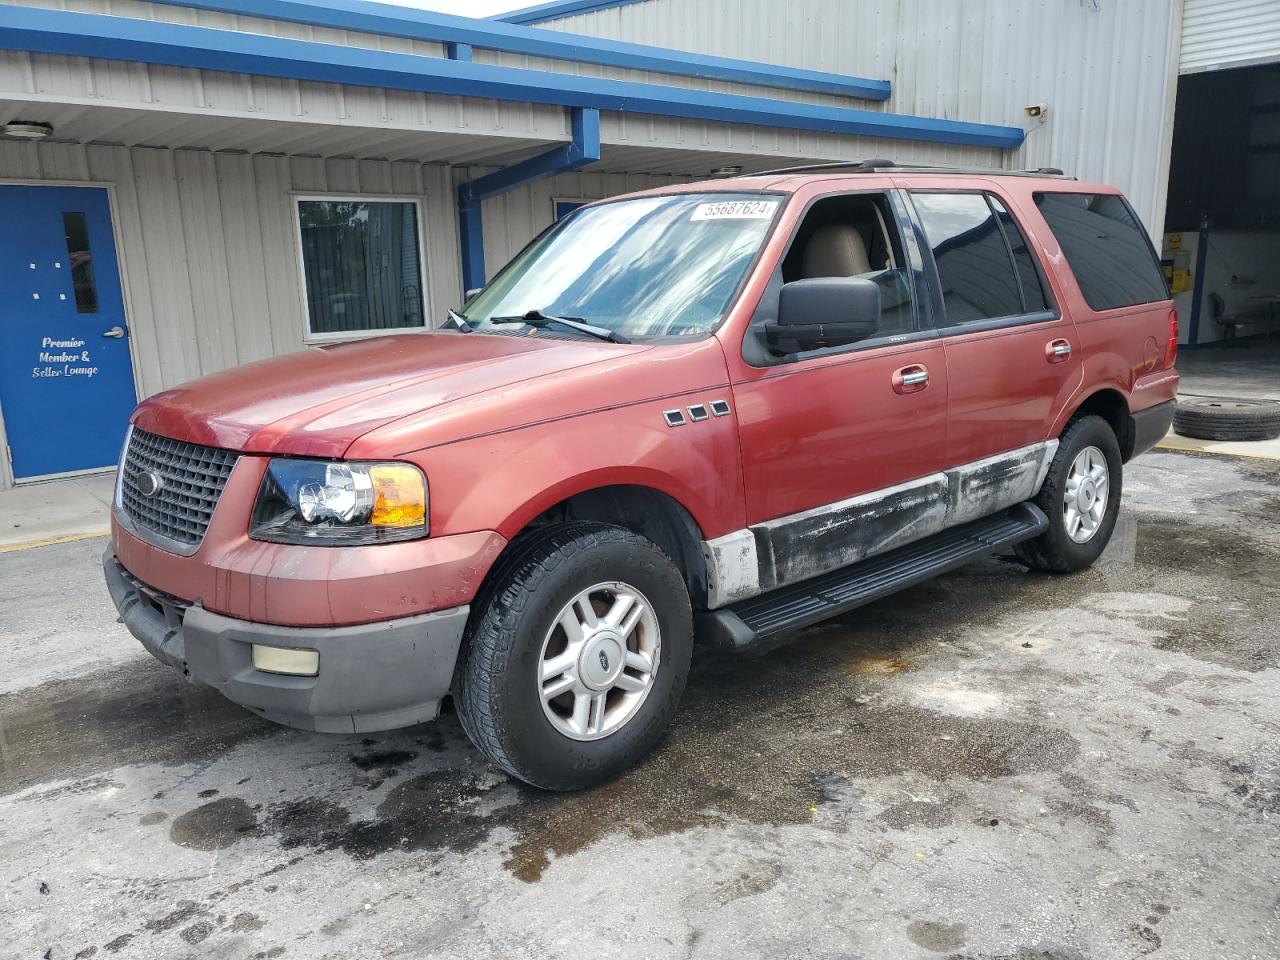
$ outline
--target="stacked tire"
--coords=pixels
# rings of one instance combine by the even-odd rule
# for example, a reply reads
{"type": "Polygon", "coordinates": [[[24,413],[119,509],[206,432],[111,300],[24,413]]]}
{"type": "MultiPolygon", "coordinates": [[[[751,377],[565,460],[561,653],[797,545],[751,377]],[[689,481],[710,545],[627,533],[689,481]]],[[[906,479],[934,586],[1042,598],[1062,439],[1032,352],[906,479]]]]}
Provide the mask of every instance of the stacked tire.
{"type": "Polygon", "coordinates": [[[1173,420],[1174,431],[1183,436],[1201,439],[1227,441],[1254,441],[1280,438],[1280,401],[1260,399],[1201,397],[1179,397],[1173,420]]]}

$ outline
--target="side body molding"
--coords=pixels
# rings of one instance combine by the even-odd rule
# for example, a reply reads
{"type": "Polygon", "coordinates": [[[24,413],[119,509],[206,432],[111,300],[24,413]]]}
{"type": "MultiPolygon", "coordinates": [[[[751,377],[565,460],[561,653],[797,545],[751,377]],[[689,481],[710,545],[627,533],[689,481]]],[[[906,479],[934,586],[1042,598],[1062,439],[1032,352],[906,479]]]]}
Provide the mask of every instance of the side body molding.
{"type": "Polygon", "coordinates": [[[838,569],[962,524],[993,514],[1034,497],[1042,485],[1059,443],[1053,438],[901,484],[754,525],[703,543],[708,572],[708,608],[717,608],[838,569]]]}

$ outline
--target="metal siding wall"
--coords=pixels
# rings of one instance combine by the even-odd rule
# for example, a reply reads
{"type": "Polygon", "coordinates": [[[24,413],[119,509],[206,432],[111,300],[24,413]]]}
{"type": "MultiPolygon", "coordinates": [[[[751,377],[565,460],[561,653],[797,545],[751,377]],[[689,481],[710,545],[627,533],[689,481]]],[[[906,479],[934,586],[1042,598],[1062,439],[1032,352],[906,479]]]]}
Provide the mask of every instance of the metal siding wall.
{"type": "MultiPolygon", "coordinates": [[[[21,100],[24,91],[35,99],[190,110],[208,114],[209,119],[157,115],[156,134],[181,136],[183,124],[195,129],[213,119],[272,119],[341,125],[349,129],[327,131],[325,144],[333,153],[356,152],[368,143],[371,129],[482,134],[549,140],[569,138],[560,108],[297,81],[159,66],[17,52],[0,52],[0,89],[8,99],[21,100]]],[[[40,7],[257,33],[281,37],[438,57],[444,56],[442,44],[344,31],[126,0],[0,0],[4,4],[40,7]]],[[[129,139],[125,131],[91,139],[129,139]]],[[[154,142],[148,128],[140,139],[154,142]]],[[[303,153],[305,145],[287,148],[303,153]]]]}
{"type": "Polygon", "coordinates": [[[53,143],[31,144],[0,142],[0,180],[96,182],[112,185],[118,249],[140,396],[147,396],[197,376],[242,363],[303,348],[305,331],[293,193],[390,194],[417,198],[422,206],[428,321],[437,322],[460,298],[458,241],[452,187],[447,167],[405,162],[340,160],[53,143]]]}
{"type": "Polygon", "coordinates": [[[1185,6],[1179,68],[1182,74],[1255,64],[1280,62],[1280,3],[1275,0],[1184,0],[1185,6]]]}
{"type": "MultiPolygon", "coordinates": [[[[1004,159],[1004,166],[1058,166],[1082,179],[1112,182],[1125,190],[1154,237],[1162,233],[1176,78],[1177,46],[1182,28],[1182,0],[880,0],[736,0],[652,0],[548,22],[545,28],[827,71],[892,79],[893,95],[882,108],[897,113],[1028,126],[1025,146],[1004,159]],[[1041,125],[1024,118],[1023,107],[1047,102],[1049,119],[1041,125]]],[[[941,152],[947,163],[983,162],[959,152],[873,140],[867,149],[897,159],[933,159],[941,152]]],[[[701,143],[701,131],[685,130],[690,143],[701,143]]],[[[1257,5],[1280,8],[1276,0],[1257,0],[1257,5]]],[[[757,136],[777,136],[777,131],[757,131],[757,136]]]]}
{"type": "MultiPolygon", "coordinates": [[[[587,171],[564,174],[542,180],[483,202],[484,244],[487,277],[491,278],[530,241],[552,222],[554,199],[597,199],[689,181],[693,178],[638,174],[606,174],[587,171]]],[[[491,172],[489,167],[457,171],[459,182],[491,172]]]]}

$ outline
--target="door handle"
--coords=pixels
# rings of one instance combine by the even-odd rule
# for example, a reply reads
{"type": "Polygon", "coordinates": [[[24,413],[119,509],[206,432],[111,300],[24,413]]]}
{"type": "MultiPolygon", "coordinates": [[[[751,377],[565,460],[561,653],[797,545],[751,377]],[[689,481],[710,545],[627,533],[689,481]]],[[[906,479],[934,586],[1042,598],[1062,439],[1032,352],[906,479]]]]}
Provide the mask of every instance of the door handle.
{"type": "Polygon", "coordinates": [[[120,339],[126,336],[125,331],[122,326],[117,325],[104,332],[102,336],[106,338],[120,339]]]}
{"type": "Polygon", "coordinates": [[[1070,342],[1068,340],[1059,338],[1051,341],[1047,344],[1045,350],[1046,359],[1051,363],[1059,363],[1067,360],[1070,356],[1072,349],[1070,342]]]}
{"type": "Polygon", "coordinates": [[[900,394],[905,394],[921,391],[927,387],[929,378],[928,370],[924,365],[914,364],[896,370],[893,374],[891,380],[894,391],[900,394]]]}

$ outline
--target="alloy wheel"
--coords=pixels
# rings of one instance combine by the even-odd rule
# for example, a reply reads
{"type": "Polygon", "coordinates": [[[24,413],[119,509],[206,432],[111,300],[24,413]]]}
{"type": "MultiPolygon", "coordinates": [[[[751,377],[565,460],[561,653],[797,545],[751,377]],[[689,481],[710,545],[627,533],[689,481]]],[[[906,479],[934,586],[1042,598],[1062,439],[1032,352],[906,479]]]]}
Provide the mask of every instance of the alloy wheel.
{"type": "Polygon", "coordinates": [[[652,687],[661,655],[661,633],[652,604],[637,589],[621,582],[602,582],[581,591],[562,608],[544,640],[539,661],[538,688],[544,713],[557,731],[574,740],[597,740],[618,731],[636,714],[652,687]]]}

